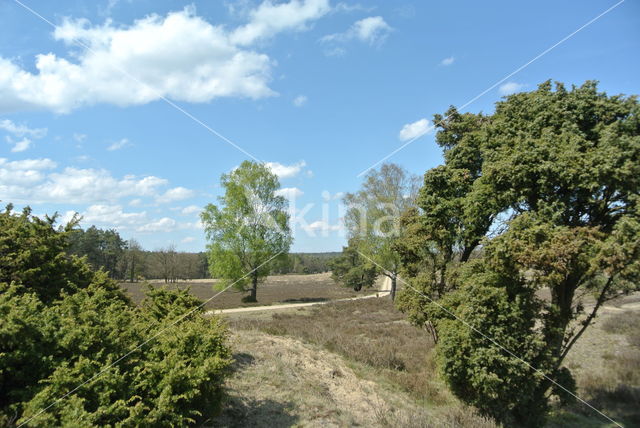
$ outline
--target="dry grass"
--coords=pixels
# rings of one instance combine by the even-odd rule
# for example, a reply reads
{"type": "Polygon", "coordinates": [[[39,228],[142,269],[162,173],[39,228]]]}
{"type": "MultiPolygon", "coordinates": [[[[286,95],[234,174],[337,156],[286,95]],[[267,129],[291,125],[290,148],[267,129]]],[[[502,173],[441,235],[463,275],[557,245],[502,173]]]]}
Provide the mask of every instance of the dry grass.
{"type": "MultiPolygon", "coordinates": [[[[344,357],[349,365],[360,378],[373,382],[403,397],[401,401],[414,404],[406,408],[394,407],[392,411],[382,406],[377,406],[375,426],[388,426],[432,427],[436,426],[459,427],[495,427],[493,422],[480,416],[472,409],[458,402],[436,375],[435,366],[431,358],[433,344],[428,334],[406,322],[403,314],[397,311],[387,298],[345,302],[337,302],[322,306],[274,314],[235,314],[227,317],[230,327],[240,335],[258,331],[271,335],[286,336],[319,346],[344,357]]],[[[384,402],[389,403],[387,395],[384,402]]]]}
{"type": "MultiPolygon", "coordinates": [[[[603,312],[593,325],[585,333],[569,354],[566,364],[573,372],[577,382],[579,396],[610,417],[626,426],[640,426],[640,312],[632,310],[621,312],[603,312]]],[[[583,405],[576,404],[570,408],[558,411],[556,417],[552,419],[552,426],[611,426],[607,421],[583,405]]],[[[630,295],[628,299],[617,302],[616,306],[622,306],[638,299],[630,295]]]]}
{"type": "MultiPolygon", "coordinates": [[[[419,404],[418,408],[392,411],[377,411],[376,426],[433,426],[435,416],[440,426],[493,426],[492,422],[479,417],[473,410],[459,403],[438,378],[431,356],[433,345],[427,333],[408,324],[403,315],[394,309],[388,299],[373,299],[351,302],[337,302],[322,306],[273,314],[245,314],[228,317],[230,324],[235,331],[259,331],[274,335],[287,336],[318,345],[345,357],[352,369],[362,378],[373,381],[401,394],[407,394],[407,398],[419,404]]],[[[640,330],[640,312],[625,309],[625,312],[604,311],[576,345],[566,362],[577,379],[578,395],[626,426],[640,426],[640,354],[637,341],[640,330]]],[[[567,408],[554,410],[549,421],[549,427],[601,427],[610,426],[606,420],[584,405],[577,404],[567,408]]],[[[627,304],[638,296],[629,296],[628,300],[617,301],[615,307],[627,304]]]]}
{"type": "MultiPolygon", "coordinates": [[[[217,309],[269,305],[276,303],[289,303],[323,301],[352,297],[372,293],[370,290],[357,293],[352,290],[337,285],[330,277],[330,273],[298,275],[281,275],[268,277],[266,281],[258,286],[258,303],[243,303],[241,300],[245,293],[233,288],[226,291],[205,305],[207,309],[217,309]]],[[[155,281],[152,285],[157,286],[165,285],[170,288],[178,288],[183,289],[189,287],[192,294],[202,300],[207,300],[219,292],[215,288],[216,280],[197,280],[167,284],[155,281]]],[[[120,283],[134,302],[139,303],[144,297],[145,283],[120,283]]]]}
{"type": "Polygon", "coordinates": [[[434,401],[443,401],[438,391],[442,390],[433,373],[434,369],[429,357],[434,344],[426,333],[408,324],[401,313],[395,310],[388,299],[369,299],[360,301],[338,302],[293,313],[277,313],[266,319],[257,319],[249,317],[240,317],[231,319],[231,326],[238,330],[259,330],[269,334],[295,337],[307,342],[316,344],[356,362],[366,365],[378,370],[390,381],[410,393],[419,400],[434,401]]]}
{"type": "Polygon", "coordinates": [[[494,428],[494,425],[468,408],[460,407],[450,408],[446,414],[432,411],[418,404],[404,393],[379,382],[362,378],[347,360],[316,345],[306,343],[291,337],[274,336],[257,331],[236,331],[232,337],[235,361],[233,372],[226,382],[228,399],[221,415],[207,422],[205,426],[225,427],[352,426],[397,427],[469,427],[494,428]]]}

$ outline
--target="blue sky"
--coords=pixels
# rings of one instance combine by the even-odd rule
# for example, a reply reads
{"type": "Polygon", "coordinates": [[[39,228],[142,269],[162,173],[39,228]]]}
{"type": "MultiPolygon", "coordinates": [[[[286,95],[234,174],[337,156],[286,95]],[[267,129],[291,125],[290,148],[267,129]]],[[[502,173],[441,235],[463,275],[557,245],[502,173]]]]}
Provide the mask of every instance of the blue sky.
{"type": "MultiPolygon", "coordinates": [[[[443,161],[429,126],[433,114],[464,104],[617,3],[613,1],[553,2],[343,2],[324,0],[196,2],[129,0],[94,2],[58,2],[23,0],[0,2],[0,201],[31,206],[36,214],[59,212],[64,220],[76,211],[84,216],[83,225],[117,229],[125,239],[134,237],[150,250],[173,243],[182,251],[201,251],[206,245],[198,217],[201,208],[220,194],[219,177],[250,157],[269,163],[295,207],[295,251],[336,251],[346,242],[340,224],[340,194],[358,189],[361,172],[417,136],[421,136],[388,159],[419,175],[443,161]]],[[[533,89],[547,78],[575,85],[594,78],[607,93],[639,94],[640,4],[627,0],[467,106],[465,110],[491,112],[495,102],[508,93],[533,89]]]]}

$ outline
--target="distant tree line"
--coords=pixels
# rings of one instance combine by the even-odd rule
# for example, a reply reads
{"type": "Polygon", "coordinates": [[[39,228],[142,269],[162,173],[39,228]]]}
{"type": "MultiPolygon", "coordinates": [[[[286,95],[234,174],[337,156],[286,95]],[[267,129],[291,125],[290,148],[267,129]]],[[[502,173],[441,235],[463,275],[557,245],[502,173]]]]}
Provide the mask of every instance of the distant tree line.
{"type": "MultiPolygon", "coordinates": [[[[86,229],[76,228],[69,233],[69,254],[85,257],[94,270],[103,269],[110,278],[122,281],[135,282],[147,279],[164,279],[166,283],[184,280],[210,278],[208,258],[205,252],[178,252],[173,244],[152,251],[144,250],[136,239],[124,240],[116,230],[110,229],[105,230],[92,226],[86,229]]],[[[291,253],[282,259],[272,270],[272,274],[311,274],[329,272],[329,262],[341,253],[291,253]]]]}
{"type": "Polygon", "coordinates": [[[331,271],[330,262],[342,253],[336,252],[328,252],[326,253],[290,253],[286,259],[282,261],[281,265],[274,268],[272,272],[276,274],[313,274],[331,271]]]}
{"type": "Polygon", "coordinates": [[[206,254],[202,252],[198,253],[178,252],[173,244],[151,251],[146,251],[135,239],[125,240],[113,229],[104,230],[92,226],[85,230],[77,228],[72,231],[69,236],[70,245],[67,253],[82,257],[86,257],[87,261],[94,270],[102,269],[113,279],[133,282],[145,279],[163,279],[167,282],[174,282],[182,280],[209,278],[208,265],[206,254]]]}

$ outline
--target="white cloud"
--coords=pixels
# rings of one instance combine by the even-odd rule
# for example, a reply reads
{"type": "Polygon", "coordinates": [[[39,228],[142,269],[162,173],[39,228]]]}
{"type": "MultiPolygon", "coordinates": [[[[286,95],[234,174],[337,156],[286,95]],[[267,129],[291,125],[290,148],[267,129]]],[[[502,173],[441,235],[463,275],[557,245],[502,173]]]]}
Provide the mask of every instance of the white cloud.
{"type": "Polygon", "coordinates": [[[0,121],[0,129],[4,130],[9,133],[17,137],[21,137],[28,136],[38,139],[46,136],[47,130],[46,128],[28,128],[25,124],[18,125],[7,119],[5,119],[0,121]]]}
{"type": "MultiPolygon", "coordinates": [[[[170,232],[176,229],[177,223],[175,220],[168,217],[164,217],[159,219],[150,219],[146,211],[138,212],[124,212],[122,205],[97,204],[89,206],[84,212],[80,213],[82,218],[81,223],[86,226],[91,225],[95,225],[100,227],[115,228],[119,230],[126,230],[140,232],[170,232]]],[[[68,221],[73,216],[74,212],[70,211],[61,217],[68,221]]]]}
{"type": "Polygon", "coordinates": [[[188,236],[181,240],[181,243],[190,243],[195,241],[196,239],[194,237],[188,236]]]}
{"type": "Polygon", "coordinates": [[[306,165],[306,161],[301,161],[291,165],[287,165],[281,164],[277,162],[266,162],[265,165],[275,174],[280,178],[288,178],[293,177],[300,173],[306,165]]]}
{"type": "Polygon", "coordinates": [[[16,162],[0,162],[0,177],[5,177],[0,182],[0,200],[25,201],[32,203],[85,203],[112,202],[124,197],[157,197],[159,187],[167,185],[167,180],[153,176],[138,177],[130,175],[117,179],[105,170],[83,169],[68,167],[61,172],[43,173],[42,169],[52,169],[56,164],[47,159],[22,161],[20,169],[16,166],[16,162]],[[12,178],[14,174],[19,178],[18,182],[12,178]],[[30,183],[23,183],[27,177],[30,183]],[[17,168],[20,172],[16,173],[17,168]]]}
{"type": "Polygon", "coordinates": [[[283,196],[288,199],[294,199],[299,197],[303,195],[304,193],[303,191],[296,187],[291,187],[289,188],[282,188],[276,191],[275,194],[281,196],[283,196]]]}
{"type": "Polygon", "coordinates": [[[327,56],[332,57],[339,57],[344,56],[347,52],[345,48],[338,46],[333,46],[335,47],[328,48],[324,50],[324,54],[327,56]]]}
{"type": "Polygon", "coordinates": [[[202,212],[202,208],[196,205],[191,205],[182,209],[181,212],[182,214],[187,215],[198,213],[202,212]]]}
{"type": "MultiPolygon", "coordinates": [[[[256,99],[276,94],[268,86],[272,61],[268,56],[236,45],[232,42],[230,33],[222,26],[214,26],[195,14],[194,7],[188,7],[181,11],[172,12],[163,17],[154,14],[136,21],[130,26],[116,26],[110,20],[101,25],[91,25],[87,19],[67,19],[53,31],[53,38],[72,47],[78,40],[90,48],[71,52],[68,59],[49,53],[35,55],[35,73],[21,67],[8,59],[0,57],[0,111],[11,111],[31,109],[48,109],[60,113],[66,113],[81,106],[104,103],[122,106],[143,104],[165,97],[178,101],[206,102],[219,97],[246,97],[256,99]],[[122,71],[131,74],[135,79],[126,76],[122,71]]],[[[247,41],[262,37],[284,28],[282,23],[257,32],[255,36],[244,36],[247,41]]]]}
{"type": "MultiPolygon", "coordinates": [[[[44,137],[47,132],[47,128],[30,128],[23,124],[18,125],[7,119],[0,120],[0,129],[12,134],[12,136],[8,135],[5,138],[8,144],[14,145],[10,151],[16,153],[18,152],[22,152],[28,149],[32,143],[32,139],[39,139],[44,137]],[[17,137],[19,139],[14,139],[13,137],[17,137]]],[[[0,79],[2,78],[0,74],[0,79]]]]}
{"type": "Polygon", "coordinates": [[[452,65],[454,63],[455,59],[452,55],[451,57],[444,58],[440,63],[441,65],[446,66],[452,65]]]}
{"type": "Polygon", "coordinates": [[[367,7],[360,4],[350,4],[343,2],[339,2],[333,7],[332,12],[347,12],[345,13],[353,12],[369,12],[373,11],[376,7],[375,6],[367,7]]]}
{"type": "Polygon", "coordinates": [[[73,135],[73,139],[77,142],[81,143],[82,142],[87,138],[87,134],[75,133],[73,135]]]}
{"type": "Polygon", "coordinates": [[[326,190],[322,192],[322,197],[324,201],[339,200],[340,200],[345,196],[345,192],[338,192],[332,195],[330,192],[326,190]]]}
{"type": "Polygon", "coordinates": [[[352,26],[351,30],[355,35],[358,40],[372,44],[383,41],[387,36],[391,30],[391,28],[380,15],[375,17],[369,17],[358,21],[352,26]]]}
{"type": "Polygon", "coordinates": [[[308,99],[305,95],[300,95],[296,97],[295,97],[293,101],[293,105],[297,107],[301,107],[307,103],[308,99]]]}
{"type": "Polygon", "coordinates": [[[282,31],[291,30],[297,31],[306,30],[308,22],[319,19],[331,10],[328,0],[292,0],[287,3],[281,3],[275,4],[270,1],[265,1],[256,9],[249,13],[250,20],[247,24],[236,29],[230,34],[230,39],[232,43],[243,46],[250,45],[258,40],[268,38],[282,31]]]}
{"type": "Polygon", "coordinates": [[[204,229],[204,226],[200,219],[194,222],[184,222],[179,224],[180,229],[189,229],[200,230],[204,229]]]}
{"type": "Polygon", "coordinates": [[[107,149],[107,150],[112,151],[118,150],[128,146],[131,144],[127,138],[123,138],[120,140],[112,143],[107,149]]]}
{"type": "Polygon", "coordinates": [[[161,219],[147,223],[137,228],[136,231],[141,232],[169,232],[175,230],[177,223],[175,220],[168,217],[163,217],[161,219]]]}
{"type": "Polygon", "coordinates": [[[86,211],[82,213],[82,223],[89,225],[94,225],[110,227],[121,229],[135,228],[148,222],[147,212],[127,213],[123,211],[122,206],[118,205],[95,204],[88,207],[86,211]]]}
{"type": "Polygon", "coordinates": [[[46,175],[44,170],[52,169],[56,167],[56,163],[49,159],[30,159],[18,161],[9,161],[4,158],[0,158],[0,200],[7,201],[12,199],[6,194],[19,189],[31,186],[43,180],[46,175]]]}
{"type": "Polygon", "coordinates": [[[383,43],[386,38],[392,30],[392,29],[381,16],[377,16],[373,17],[368,17],[355,22],[348,30],[342,33],[336,33],[325,36],[321,38],[321,41],[326,43],[345,42],[352,40],[356,40],[373,45],[379,44],[383,43]]]}
{"type": "Polygon", "coordinates": [[[507,82],[500,86],[498,90],[501,95],[507,95],[512,94],[518,92],[527,85],[515,82],[507,82]]]}
{"type": "Polygon", "coordinates": [[[5,158],[0,158],[0,167],[8,168],[15,171],[24,170],[40,170],[53,169],[57,167],[56,162],[52,160],[47,158],[35,159],[30,159],[15,161],[9,161],[5,158]]]}
{"type": "Polygon", "coordinates": [[[319,220],[302,227],[306,231],[312,233],[319,231],[337,231],[341,230],[343,226],[341,224],[331,225],[323,220],[319,220]]]}
{"type": "Polygon", "coordinates": [[[25,137],[20,140],[14,140],[10,136],[6,136],[6,140],[9,144],[13,145],[11,152],[21,152],[26,150],[30,147],[32,142],[29,138],[25,137]]]}
{"type": "Polygon", "coordinates": [[[163,194],[159,196],[156,200],[160,203],[168,203],[186,199],[190,198],[194,196],[194,191],[183,187],[177,187],[168,190],[163,194]]]}
{"type": "Polygon", "coordinates": [[[419,120],[412,123],[406,124],[402,128],[399,133],[399,139],[402,141],[406,141],[418,138],[428,133],[433,130],[433,126],[429,124],[429,121],[424,118],[419,120]]]}

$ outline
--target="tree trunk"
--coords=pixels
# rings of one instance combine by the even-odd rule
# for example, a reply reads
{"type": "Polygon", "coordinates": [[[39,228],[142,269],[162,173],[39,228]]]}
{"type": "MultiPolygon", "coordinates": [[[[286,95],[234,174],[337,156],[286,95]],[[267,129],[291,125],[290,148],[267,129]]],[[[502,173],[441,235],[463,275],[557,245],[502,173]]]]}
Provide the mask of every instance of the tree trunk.
{"type": "Polygon", "coordinates": [[[255,272],[253,276],[252,274],[252,287],[250,291],[250,301],[255,302],[257,301],[257,292],[258,276],[255,272]]]}
{"type": "Polygon", "coordinates": [[[393,301],[395,300],[397,281],[397,275],[393,275],[391,278],[391,288],[390,292],[391,300],[393,301]]]}
{"type": "Polygon", "coordinates": [[[130,273],[130,282],[134,283],[135,267],[135,258],[132,258],[131,268],[130,273]]]}

